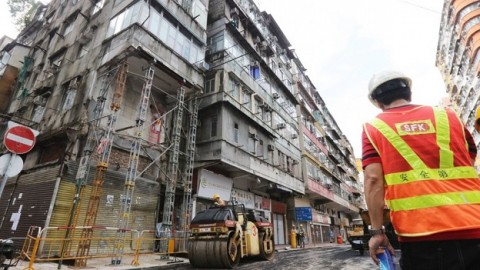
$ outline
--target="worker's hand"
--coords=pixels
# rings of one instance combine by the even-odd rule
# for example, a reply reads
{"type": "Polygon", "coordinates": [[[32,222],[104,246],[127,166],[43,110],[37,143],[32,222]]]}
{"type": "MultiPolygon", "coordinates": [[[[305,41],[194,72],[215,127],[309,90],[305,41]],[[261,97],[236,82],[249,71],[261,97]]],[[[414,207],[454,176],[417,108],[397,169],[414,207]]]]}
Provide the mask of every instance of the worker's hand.
{"type": "Polygon", "coordinates": [[[369,250],[370,256],[377,266],[378,264],[379,266],[379,261],[377,257],[376,256],[376,252],[379,247],[386,247],[389,252],[394,256],[396,256],[395,251],[391,244],[389,242],[388,237],[384,234],[378,234],[380,235],[375,235],[370,238],[369,243],[369,250]]]}

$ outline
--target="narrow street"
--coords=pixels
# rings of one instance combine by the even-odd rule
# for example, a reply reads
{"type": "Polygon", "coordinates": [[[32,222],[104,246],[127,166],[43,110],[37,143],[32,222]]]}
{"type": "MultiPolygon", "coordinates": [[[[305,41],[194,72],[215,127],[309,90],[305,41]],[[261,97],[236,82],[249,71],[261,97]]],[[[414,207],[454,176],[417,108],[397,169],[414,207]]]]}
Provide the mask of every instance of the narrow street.
{"type": "MultiPolygon", "coordinates": [[[[278,270],[297,269],[312,270],[317,269],[340,270],[369,270],[377,268],[366,253],[361,257],[358,251],[351,250],[350,244],[341,246],[312,248],[301,250],[294,250],[277,252],[273,261],[257,261],[253,259],[243,259],[236,269],[241,270],[273,269],[278,270]]],[[[185,265],[179,266],[171,265],[171,267],[161,269],[177,269],[181,270],[192,269],[196,269],[185,265]]],[[[399,255],[395,259],[396,265],[396,269],[400,269],[398,262],[399,255]]]]}

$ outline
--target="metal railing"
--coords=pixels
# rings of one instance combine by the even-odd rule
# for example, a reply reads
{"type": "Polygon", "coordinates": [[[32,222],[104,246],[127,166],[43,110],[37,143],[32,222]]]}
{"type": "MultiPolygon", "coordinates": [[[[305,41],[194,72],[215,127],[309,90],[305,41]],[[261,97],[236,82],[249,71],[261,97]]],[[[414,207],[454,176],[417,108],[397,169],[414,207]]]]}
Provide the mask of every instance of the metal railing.
{"type": "Polygon", "coordinates": [[[136,266],[140,266],[141,256],[147,254],[151,255],[156,254],[163,257],[172,255],[183,254],[187,252],[189,232],[181,231],[177,231],[171,234],[171,237],[163,237],[153,230],[144,230],[142,231],[101,226],[55,227],[49,227],[43,228],[36,226],[31,226],[29,230],[24,242],[21,252],[19,255],[20,259],[29,261],[28,266],[23,270],[35,270],[35,263],[57,262],[60,269],[63,262],[75,260],[87,260],[97,258],[111,258],[115,256],[115,247],[117,232],[121,230],[131,233],[125,234],[125,238],[126,247],[123,255],[133,257],[131,265],[136,266]],[[90,240],[91,246],[90,253],[86,256],[79,256],[74,252],[65,252],[62,248],[66,242],[71,242],[72,246],[86,240],[80,237],[80,232],[84,229],[93,230],[90,240]],[[165,251],[160,251],[160,242],[165,240],[168,244],[168,249],[165,251]],[[75,232],[65,239],[65,230],[69,229],[75,232]]]}

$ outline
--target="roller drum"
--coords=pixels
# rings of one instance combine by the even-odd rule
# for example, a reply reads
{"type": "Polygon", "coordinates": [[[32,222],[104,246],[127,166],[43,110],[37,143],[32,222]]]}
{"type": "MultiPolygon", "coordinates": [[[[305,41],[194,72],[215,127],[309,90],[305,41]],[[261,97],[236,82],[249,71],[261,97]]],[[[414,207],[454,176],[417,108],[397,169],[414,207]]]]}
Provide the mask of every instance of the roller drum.
{"type": "Polygon", "coordinates": [[[268,235],[264,232],[260,232],[259,234],[260,248],[260,258],[266,260],[272,260],[274,256],[274,254],[275,248],[273,238],[272,240],[273,235],[268,235]]]}
{"type": "Polygon", "coordinates": [[[240,257],[240,247],[230,240],[232,238],[209,236],[204,236],[189,240],[188,257],[192,266],[196,268],[228,268],[230,269],[234,267],[238,264],[240,257]]]}

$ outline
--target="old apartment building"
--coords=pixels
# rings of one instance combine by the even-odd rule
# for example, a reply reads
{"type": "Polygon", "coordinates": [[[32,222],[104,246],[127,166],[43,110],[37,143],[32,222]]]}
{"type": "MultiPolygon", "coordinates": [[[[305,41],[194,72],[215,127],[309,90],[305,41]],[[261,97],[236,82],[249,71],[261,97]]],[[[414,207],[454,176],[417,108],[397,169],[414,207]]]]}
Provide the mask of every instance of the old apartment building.
{"type": "MultiPolygon", "coordinates": [[[[361,194],[351,145],[336,123],[310,79],[287,38],[273,17],[248,0],[195,0],[171,1],[113,0],[79,1],[54,0],[39,9],[34,21],[20,33],[16,41],[29,49],[20,71],[25,77],[16,81],[10,103],[2,122],[13,121],[39,131],[35,148],[24,156],[24,171],[17,176],[9,178],[0,201],[0,212],[5,213],[0,230],[0,238],[25,236],[30,225],[46,227],[108,225],[139,230],[156,228],[158,222],[166,232],[185,231],[192,215],[212,204],[211,197],[218,193],[224,200],[237,202],[274,222],[276,244],[286,244],[292,224],[304,223],[313,242],[327,242],[329,229],[344,232],[352,218],[357,217],[361,194]]],[[[77,253],[88,252],[89,242],[78,248],[77,253]]],[[[75,231],[85,237],[91,236],[88,231],[75,231]]]]}
{"type": "Polygon", "coordinates": [[[475,110],[480,104],[480,78],[479,74],[480,68],[480,31],[480,1],[471,0],[465,1],[445,0],[443,9],[440,26],[436,65],[442,74],[450,100],[451,105],[459,115],[470,131],[473,135],[476,142],[480,141],[479,133],[473,131],[475,114],[475,110]]]}

